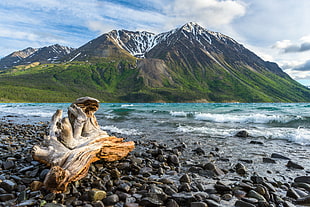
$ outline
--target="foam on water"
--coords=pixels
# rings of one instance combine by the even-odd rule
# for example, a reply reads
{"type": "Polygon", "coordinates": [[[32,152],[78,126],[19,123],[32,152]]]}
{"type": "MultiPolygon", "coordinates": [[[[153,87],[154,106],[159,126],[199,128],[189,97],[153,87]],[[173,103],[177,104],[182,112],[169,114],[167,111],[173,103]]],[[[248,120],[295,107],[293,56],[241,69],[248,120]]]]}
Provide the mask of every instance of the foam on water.
{"type": "Polygon", "coordinates": [[[206,121],[221,123],[254,123],[261,124],[275,122],[282,123],[286,123],[293,120],[300,119],[301,117],[288,116],[282,115],[275,115],[257,114],[259,113],[253,114],[240,115],[230,114],[222,114],[202,113],[198,113],[200,114],[195,114],[195,119],[199,120],[206,121]]]}
{"type": "Polygon", "coordinates": [[[136,129],[120,128],[117,127],[113,125],[106,125],[108,126],[103,126],[99,127],[103,130],[110,131],[113,133],[117,133],[127,135],[141,135],[141,132],[137,131],[136,129]]]}

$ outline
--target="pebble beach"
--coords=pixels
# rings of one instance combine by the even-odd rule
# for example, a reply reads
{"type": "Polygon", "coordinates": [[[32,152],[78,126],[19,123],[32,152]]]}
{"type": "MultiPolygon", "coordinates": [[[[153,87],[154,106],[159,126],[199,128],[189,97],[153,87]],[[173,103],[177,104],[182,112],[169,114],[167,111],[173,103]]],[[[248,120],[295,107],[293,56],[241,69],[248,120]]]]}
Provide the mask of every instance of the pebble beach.
{"type": "MultiPolygon", "coordinates": [[[[296,146],[290,151],[290,142],[285,143],[286,146],[278,146],[278,151],[274,151],[274,145],[281,143],[276,140],[254,139],[245,131],[239,131],[229,143],[223,140],[223,144],[215,143],[202,143],[194,139],[149,139],[142,135],[132,135],[124,138],[135,142],[136,148],[124,159],[111,163],[99,161],[92,164],[86,177],[78,181],[69,184],[67,192],[55,194],[48,191],[43,185],[44,179],[50,168],[45,165],[33,160],[31,152],[34,145],[40,144],[48,132],[48,122],[40,122],[33,124],[24,124],[9,122],[3,119],[0,123],[0,206],[81,206],[90,207],[117,206],[121,207],[156,206],[176,207],[181,206],[197,207],[214,206],[223,207],[227,206],[246,207],[277,207],[310,206],[310,176],[306,146],[301,146],[296,149],[304,153],[304,156],[294,157],[296,146]],[[248,152],[250,156],[241,156],[248,152]],[[248,148],[241,149],[243,145],[248,148]]],[[[107,131],[111,135],[119,137],[122,135],[107,131]]]]}

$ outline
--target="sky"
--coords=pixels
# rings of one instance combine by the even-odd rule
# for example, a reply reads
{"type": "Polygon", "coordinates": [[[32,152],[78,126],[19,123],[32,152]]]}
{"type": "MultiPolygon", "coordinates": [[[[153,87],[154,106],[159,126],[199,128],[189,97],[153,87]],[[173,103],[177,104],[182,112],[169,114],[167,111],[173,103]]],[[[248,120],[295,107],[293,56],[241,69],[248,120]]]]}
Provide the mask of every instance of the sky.
{"type": "Polygon", "coordinates": [[[236,40],[265,60],[275,62],[287,73],[293,78],[303,84],[310,86],[310,0],[174,0],[52,0],[0,0],[0,58],[5,56],[15,51],[30,47],[37,48],[57,44],[77,48],[97,37],[114,29],[123,29],[135,31],[147,31],[155,33],[165,32],[183,25],[189,22],[196,22],[206,29],[224,34],[236,40]]]}

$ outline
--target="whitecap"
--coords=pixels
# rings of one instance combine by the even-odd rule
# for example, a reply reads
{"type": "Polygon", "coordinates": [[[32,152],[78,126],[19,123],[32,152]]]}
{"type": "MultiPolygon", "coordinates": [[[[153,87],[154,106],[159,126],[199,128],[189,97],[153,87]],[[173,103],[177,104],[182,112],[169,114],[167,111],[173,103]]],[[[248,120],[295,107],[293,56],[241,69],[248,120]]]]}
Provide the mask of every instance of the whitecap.
{"type": "Polygon", "coordinates": [[[117,133],[127,135],[139,135],[143,134],[135,129],[121,128],[121,129],[113,125],[108,125],[106,126],[101,126],[102,131],[103,130],[110,131],[113,133],[117,133]]]}

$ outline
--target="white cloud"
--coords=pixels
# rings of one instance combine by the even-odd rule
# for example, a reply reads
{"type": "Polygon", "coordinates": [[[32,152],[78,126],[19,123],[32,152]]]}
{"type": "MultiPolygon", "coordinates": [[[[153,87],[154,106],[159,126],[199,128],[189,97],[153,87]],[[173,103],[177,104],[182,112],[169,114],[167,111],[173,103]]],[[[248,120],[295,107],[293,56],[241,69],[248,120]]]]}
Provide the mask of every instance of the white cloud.
{"type": "Polygon", "coordinates": [[[192,1],[184,0],[175,0],[171,5],[167,7],[166,11],[167,15],[171,17],[172,22],[180,23],[184,23],[190,21],[194,21],[199,23],[206,27],[211,27],[216,28],[231,23],[233,19],[244,15],[246,11],[246,7],[242,2],[229,0],[224,1],[212,0],[190,0],[192,1]]]}

